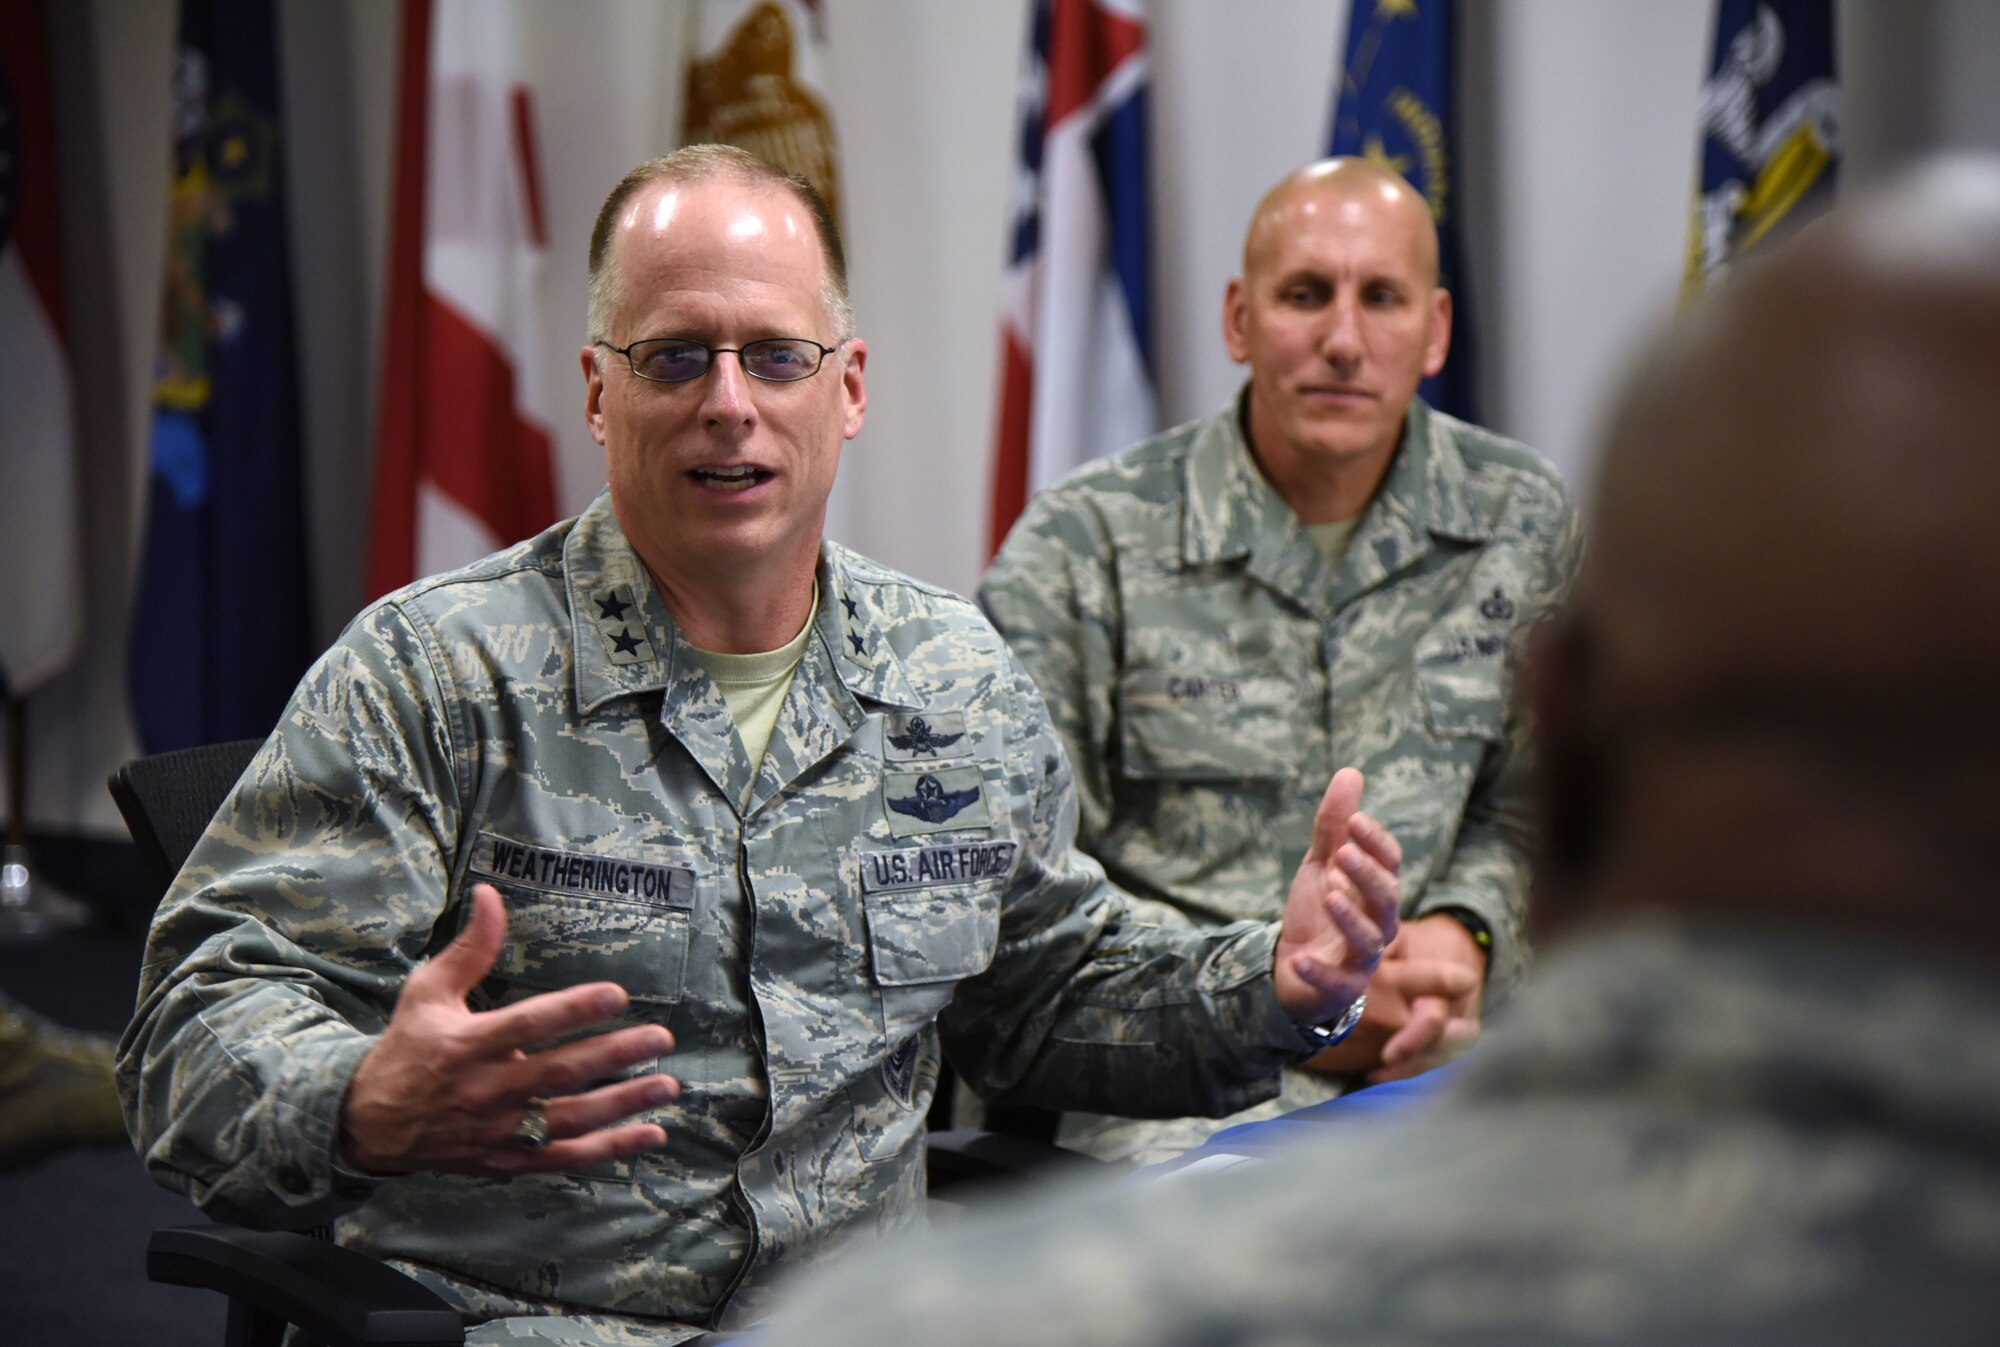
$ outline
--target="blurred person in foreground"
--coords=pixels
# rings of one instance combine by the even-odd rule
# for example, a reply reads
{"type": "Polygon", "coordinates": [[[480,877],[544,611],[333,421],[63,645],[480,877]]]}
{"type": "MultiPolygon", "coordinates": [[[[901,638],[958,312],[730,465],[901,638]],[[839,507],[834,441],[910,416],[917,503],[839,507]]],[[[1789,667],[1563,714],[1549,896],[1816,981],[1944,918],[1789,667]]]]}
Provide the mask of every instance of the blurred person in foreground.
{"type": "Polygon", "coordinates": [[[1433,1115],[1397,1127],[1336,1133],[1268,1167],[1052,1196],[917,1248],[885,1251],[802,1294],[759,1346],[909,1343],[1190,1347],[1194,1344],[1990,1344],[2000,1321],[2000,911],[1991,859],[2000,819],[1992,671],[2000,666],[2000,452],[2000,161],[1943,160],[1807,230],[1700,304],[1646,355],[1611,425],[1578,593],[1532,657],[1543,838],[1535,914],[1569,935],[1433,1115]]]}
{"type": "Polygon", "coordinates": [[[417,582],[367,609],[308,675],[160,907],[119,1065],[132,1131],[153,1174],[222,1218],[297,1229],[331,1219],[340,1242],[395,1262],[463,1312],[476,1343],[671,1343],[757,1321],[775,1272],[920,1219],[925,1120],[944,1053],[979,1090],[1057,1106],[1227,1112],[1275,1093],[1279,1071],[1350,1027],[1397,917],[1394,845],[1357,809],[1362,779],[1350,770],[1330,784],[1284,918],[1198,933],[1139,927],[1096,865],[1073,857],[1074,789],[1039,696],[973,605],[825,541],[823,519],[842,444],[862,428],[868,348],[853,328],[837,233],[811,187],[740,151],[707,145],[641,165],[608,196],[592,235],[589,344],[580,353],[586,423],[606,452],[609,490],[579,516],[473,566],[417,582]]]}
{"type": "Polygon", "coordinates": [[[1323,783],[1337,767],[1356,766],[1369,780],[1369,809],[1401,846],[1402,931],[1370,983],[1366,1014],[1346,1045],[1286,1075],[1281,1097],[1228,1120],[1065,1118],[1060,1139],[1107,1159],[1157,1160],[1196,1144],[1216,1128],[1327,1100],[1359,1081],[1413,1075],[1465,1049],[1526,966],[1526,757],[1514,683],[1526,632],[1568,588],[1578,556],[1574,509],[1556,472],[1526,447],[1428,407],[1417,390],[1448,358],[1453,306],[1439,282],[1437,228],[1426,200],[1395,172],[1364,158],[1309,163],[1274,185],[1255,208],[1221,312],[1225,346],[1249,377],[1228,407],[1084,468],[1032,500],[983,579],[980,601],[1040,688],[1079,782],[1079,844],[1162,925],[1206,927],[1275,916],[1285,902],[1291,858],[1308,844],[1323,783]],[[1422,996],[1411,984],[1448,964],[1472,979],[1461,997],[1422,996]]]}

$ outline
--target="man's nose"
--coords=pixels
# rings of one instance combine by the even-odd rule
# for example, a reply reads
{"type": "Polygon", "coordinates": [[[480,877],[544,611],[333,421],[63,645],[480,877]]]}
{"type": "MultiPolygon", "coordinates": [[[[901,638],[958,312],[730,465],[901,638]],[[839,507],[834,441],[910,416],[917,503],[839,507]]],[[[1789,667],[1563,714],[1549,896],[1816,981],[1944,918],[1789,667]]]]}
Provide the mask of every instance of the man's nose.
{"type": "Polygon", "coordinates": [[[1361,322],[1360,304],[1356,295],[1337,294],[1323,313],[1323,321],[1319,337],[1319,351],[1323,358],[1336,365],[1348,366],[1358,363],[1364,357],[1366,348],[1361,322]]]}
{"type": "Polygon", "coordinates": [[[706,423],[717,427],[747,423],[755,417],[750,377],[743,366],[740,353],[732,350],[714,352],[708,369],[703,376],[702,412],[706,423]]]}

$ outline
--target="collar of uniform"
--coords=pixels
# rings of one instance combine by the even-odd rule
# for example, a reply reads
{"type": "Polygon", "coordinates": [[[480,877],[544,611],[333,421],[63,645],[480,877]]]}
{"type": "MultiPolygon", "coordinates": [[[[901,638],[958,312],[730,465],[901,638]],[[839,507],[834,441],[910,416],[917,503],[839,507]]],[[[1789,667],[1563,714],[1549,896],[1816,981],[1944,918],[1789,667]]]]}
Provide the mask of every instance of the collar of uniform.
{"type": "MultiPolygon", "coordinates": [[[[1467,467],[1451,436],[1452,419],[1433,412],[1421,399],[1413,399],[1406,416],[1403,436],[1386,478],[1367,508],[1349,547],[1386,542],[1399,551],[1419,550],[1422,535],[1433,534],[1462,541],[1486,541],[1492,528],[1471,506],[1467,467]]],[[[1247,384],[1228,409],[1201,426],[1184,463],[1186,510],[1183,523],[1182,560],[1197,565],[1244,557],[1255,551],[1272,513],[1291,514],[1289,507],[1257,467],[1242,428],[1247,384]]]]}
{"type": "Polygon", "coordinates": [[[1333,600],[1336,605],[1398,573],[1432,550],[1432,538],[1478,543],[1491,537],[1490,525],[1476,516],[1469,503],[1468,469],[1452,435],[1452,420],[1433,412],[1421,399],[1413,399],[1406,414],[1403,436],[1389,469],[1351,537],[1333,600]]]}
{"type": "Polygon", "coordinates": [[[1465,542],[1484,542],[1493,538],[1492,524],[1474,507],[1469,472],[1453,432],[1462,423],[1429,407],[1422,399],[1416,398],[1407,413],[1403,448],[1399,456],[1422,461],[1422,505],[1415,515],[1432,535],[1465,542]]]}
{"type": "Polygon", "coordinates": [[[656,594],[644,566],[616,521],[607,492],[600,494],[578,518],[564,545],[564,561],[578,707],[587,712],[615,697],[664,688],[670,680],[678,634],[656,594]]]}
{"type": "Polygon", "coordinates": [[[917,697],[907,673],[884,633],[894,624],[879,602],[879,587],[860,580],[851,567],[852,555],[835,543],[823,541],[818,576],[824,600],[816,620],[817,633],[833,656],[832,665],[841,682],[857,699],[911,709],[921,709],[923,704],[917,697]]]}
{"type": "Polygon", "coordinates": [[[1182,558],[1186,565],[1197,566],[1246,557],[1255,550],[1266,522],[1274,513],[1289,514],[1280,496],[1254,464],[1242,427],[1243,406],[1249,390],[1247,384],[1228,408],[1203,424],[1196,433],[1183,465],[1185,489],[1183,493],[1182,558]]]}

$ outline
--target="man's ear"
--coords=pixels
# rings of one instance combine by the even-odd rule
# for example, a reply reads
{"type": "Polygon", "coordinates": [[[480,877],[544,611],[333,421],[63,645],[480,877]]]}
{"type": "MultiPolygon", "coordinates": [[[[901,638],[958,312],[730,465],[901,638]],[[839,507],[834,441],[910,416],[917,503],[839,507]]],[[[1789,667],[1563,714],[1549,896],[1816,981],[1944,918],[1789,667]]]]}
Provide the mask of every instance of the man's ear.
{"type": "Polygon", "coordinates": [[[851,440],[860,432],[864,420],[867,401],[865,382],[865,365],[868,352],[866,342],[859,338],[849,338],[840,374],[846,406],[843,427],[843,439],[851,440]]]}
{"type": "Polygon", "coordinates": [[[1442,287],[1433,289],[1431,301],[1433,308],[1430,338],[1426,348],[1423,370],[1426,377],[1436,376],[1444,366],[1449,349],[1452,330],[1453,307],[1451,293],[1442,287]]]}
{"type": "Polygon", "coordinates": [[[1222,330],[1226,349],[1232,360],[1239,364],[1247,362],[1250,354],[1247,332],[1247,295],[1245,278],[1239,275],[1231,278],[1226,287],[1222,315],[1222,330]]]}
{"type": "Polygon", "coordinates": [[[587,427],[594,441],[601,446],[606,443],[602,402],[604,384],[601,367],[598,362],[598,350],[594,345],[581,348],[580,361],[586,384],[585,418],[587,427]]]}
{"type": "Polygon", "coordinates": [[[1589,717],[1593,682],[1591,641],[1586,627],[1570,614],[1546,620],[1531,636],[1523,683],[1530,714],[1535,832],[1531,850],[1533,878],[1529,916],[1531,929],[1537,938],[1570,926],[1582,915],[1583,897],[1599,864],[1610,818],[1616,807],[1612,749],[1589,717]]]}

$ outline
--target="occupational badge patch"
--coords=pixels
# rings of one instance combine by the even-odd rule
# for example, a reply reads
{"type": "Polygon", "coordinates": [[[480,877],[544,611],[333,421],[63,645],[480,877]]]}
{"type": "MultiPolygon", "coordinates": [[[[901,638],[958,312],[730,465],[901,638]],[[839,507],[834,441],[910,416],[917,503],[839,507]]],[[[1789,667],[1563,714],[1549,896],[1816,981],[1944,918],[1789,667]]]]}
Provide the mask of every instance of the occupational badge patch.
{"type": "Polygon", "coordinates": [[[968,752],[964,712],[890,714],[884,721],[885,758],[891,761],[911,761],[960,756],[968,752]]]}
{"type": "Polygon", "coordinates": [[[981,827],[991,823],[984,796],[982,774],[976,766],[964,766],[914,774],[885,773],[883,789],[887,817],[892,832],[900,836],[949,828],[981,827]]]}

